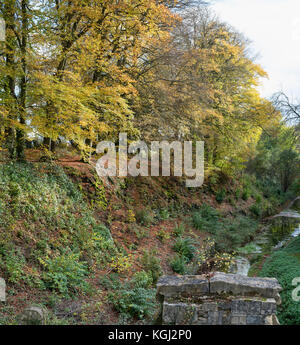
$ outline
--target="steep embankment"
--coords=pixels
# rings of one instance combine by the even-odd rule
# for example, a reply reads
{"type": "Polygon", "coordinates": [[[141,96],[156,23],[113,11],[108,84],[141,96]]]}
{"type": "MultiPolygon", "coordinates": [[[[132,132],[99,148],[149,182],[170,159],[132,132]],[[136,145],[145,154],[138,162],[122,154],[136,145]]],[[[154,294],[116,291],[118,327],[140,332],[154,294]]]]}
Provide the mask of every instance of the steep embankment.
{"type": "Polygon", "coordinates": [[[246,217],[254,201],[246,187],[228,182],[218,189],[216,185],[207,184],[200,189],[187,189],[183,180],[175,178],[135,178],[99,180],[90,166],[71,159],[61,159],[57,165],[48,163],[2,164],[0,171],[0,276],[6,279],[8,296],[6,305],[0,306],[0,324],[18,323],[18,315],[26,306],[34,304],[46,306],[50,311],[48,323],[106,323],[123,322],[130,323],[155,317],[155,282],[161,273],[185,273],[206,272],[213,268],[226,269],[230,263],[231,256],[223,253],[240,246],[253,238],[258,224],[246,217]]]}
{"type": "Polygon", "coordinates": [[[277,310],[279,311],[278,316],[281,324],[294,325],[299,325],[300,321],[300,314],[299,301],[293,299],[293,291],[299,283],[298,280],[293,286],[293,280],[298,277],[300,277],[300,237],[297,237],[284,248],[274,252],[265,263],[259,275],[262,277],[273,277],[277,278],[283,289],[281,293],[282,303],[277,310]]]}

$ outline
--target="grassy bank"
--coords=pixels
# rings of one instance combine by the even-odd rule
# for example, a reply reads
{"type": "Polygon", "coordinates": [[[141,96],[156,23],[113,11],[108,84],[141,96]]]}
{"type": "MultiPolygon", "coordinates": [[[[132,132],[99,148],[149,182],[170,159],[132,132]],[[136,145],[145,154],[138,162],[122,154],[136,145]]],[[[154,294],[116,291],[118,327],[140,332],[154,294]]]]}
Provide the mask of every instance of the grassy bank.
{"type": "Polygon", "coordinates": [[[259,274],[261,277],[273,277],[277,278],[283,289],[281,293],[282,303],[278,309],[278,315],[280,323],[286,325],[296,325],[300,323],[300,307],[299,302],[294,301],[292,298],[292,291],[297,287],[292,285],[292,282],[295,277],[300,277],[300,236],[291,242],[284,248],[276,251],[268,258],[259,274]]]}

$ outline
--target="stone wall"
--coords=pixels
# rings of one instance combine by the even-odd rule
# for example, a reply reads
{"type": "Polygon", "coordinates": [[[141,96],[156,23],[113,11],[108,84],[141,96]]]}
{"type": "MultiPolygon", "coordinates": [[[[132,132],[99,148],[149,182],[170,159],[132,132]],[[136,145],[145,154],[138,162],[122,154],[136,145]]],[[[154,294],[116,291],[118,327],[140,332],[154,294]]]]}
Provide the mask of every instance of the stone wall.
{"type": "Polygon", "coordinates": [[[6,287],[5,280],[1,278],[0,279],[0,302],[5,302],[6,300],[6,287]]]}
{"type": "Polygon", "coordinates": [[[217,271],[214,275],[208,278],[205,276],[164,276],[159,279],[157,286],[157,296],[161,303],[162,308],[161,313],[162,324],[191,325],[260,325],[266,324],[270,325],[279,324],[276,315],[276,307],[280,302],[279,292],[281,291],[281,287],[276,279],[272,278],[255,278],[232,274],[225,274],[217,271]]]}

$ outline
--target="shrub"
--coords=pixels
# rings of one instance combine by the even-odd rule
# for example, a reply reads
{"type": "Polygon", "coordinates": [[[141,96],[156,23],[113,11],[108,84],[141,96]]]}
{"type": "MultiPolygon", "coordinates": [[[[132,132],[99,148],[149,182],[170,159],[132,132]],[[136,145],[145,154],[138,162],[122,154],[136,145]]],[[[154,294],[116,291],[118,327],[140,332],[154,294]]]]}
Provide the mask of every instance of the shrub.
{"type": "Polygon", "coordinates": [[[204,218],[202,218],[201,214],[198,212],[194,212],[192,215],[192,222],[194,227],[198,230],[204,230],[205,226],[207,223],[204,218]]]}
{"type": "Polygon", "coordinates": [[[194,227],[198,230],[207,230],[218,227],[219,215],[219,213],[213,208],[206,204],[205,204],[200,207],[200,209],[192,214],[192,223],[194,227]]]}
{"type": "Polygon", "coordinates": [[[143,270],[139,272],[138,272],[133,275],[132,282],[136,287],[141,288],[150,288],[153,283],[152,274],[143,270]]]}
{"type": "Polygon", "coordinates": [[[255,197],[256,204],[261,204],[263,199],[261,194],[256,194],[255,197]]]}
{"type": "Polygon", "coordinates": [[[110,231],[105,225],[101,224],[97,224],[96,226],[95,224],[93,231],[94,229],[94,234],[100,235],[103,239],[108,240],[112,240],[112,237],[110,231]]]}
{"type": "Polygon", "coordinates": [[[118,277],[113,275],[102,280],[102,284],[108,289],[110,290],[108,294],[108,299],[117,311],[126,316],[136,317],[140,319],[148,318],[152,317],[157,307],[155,298],[156,290],[149,287],[152,285],[152,277],[146,271],[142,271],[135,274],[131,280],[127,280],[121,284],[117,281],[118,277]]]}
{"type": "Polygon", "coordinates": [[[249,218],[250,217],[239,216],[234,219],[234,221],[228,219],[225,223],[223,233],[217,241],[217,246],[218,250],[222,250],[225,252],[230,252],[250,241],[253,237],[257,229],[258,225],[257,221],[249,218]]]}
{"type": "Polygon", "coordinates": [[[180,255],[176,255],[170,262],[170,265],[172,269],[174,272],[182,275],[186,273],[187,268],[186,263],[187,265],[187,261],[185,257],[180,255]]]}
{"type": "Polygon", "coordinates": [[[135,226],[132,230],[135,234],[138,240],[140,240],[144,238],[149,236],[149,230],[147,228],[140,226],[135,226]]]}
{"type": "Polygon", "coordinates": [[[26,264],[26,262],[25,258],[22,253],[18,250],[16,250],[12,249],[8,251],[4,251],[3,259],[3,263],[1,263],[2,268],[7,271],[9,278],[7,279],[11,282],[16,284],[23,280],[25,280],[24,268],[26,264]]]}
{"type": "Polygon", "coordinates": [[[252,205],[249,209],[256,217],[261,217],[263,209],[262,211],[262,209],[261,205],[256,203],[252,205]]]}
{"type": "Polygon", "coordinates": [[[244,188],[242,192],[242,199],[245,201],[247,201],[249,198],[251,194],[250,189],[246,188],[244,188]]]}
{"type": "Polygon", "coordinates": [[[208,220],[217,220],[219,218],[219,214],[217,210],[210,206],[206,204],[203,204],[200,209],[200,213],[202,217],[208,220]]]}
{"type": "Polygon", "coordinates": [[[222,203],[224,200],[226,196],[226,190],[224,189],[222,189],[216,193],[216,200],[218,203],[222,203]]]}
{"type": "Polygon", "coordinates": [[[181,223],[181,224],[178,225],[177,223],[176,227],[173,230],[173,234],[175,237],[179,237],[183,236],[184,232],[185,232],[185,228],[184,224],[181,223]]]}
{"type": "Polygon", "coordinates": [[[111,263],[110,261],[109,266],[112,270],[113,271],[119,273],[123,273],[129,271],[132,265],[132,258],[131,254],[127,255],[125,255],[122,253],[118,253],[118,255],[111,258],[111,263]]]}
{"type": "Polygon", "coordinates": [[[214,226],[211,226],[207,231],[212,234],[213,239],[216,244],[216,250],[220,252],[230,252],[234,251],[238,247],[240,247],[251,240],[255,233],[257,229],[258,223],[254,220],[247,217],[242,216],[238,216],[233,219],[228,218],[223,220],[219,223],[214,226]]]}
{"type": "Polygon", "coordinates": [[[99,280],[100,285],[104,287],[107,290],[115,290],[121,288],[122,285],[119,274],[117,273],[111,273],[108,275],[102,276],[99,280]]]}
{"type": "Polygon", "coordinates": [[[177,239],[173,247],[174,251],[178,253],[179,255],[184,257],[188,263],[189,262],[193,259],[193,258],[196,251],[196,247],[194,246],[195,242],[195,240],[189,237],[186,237],[184,238],[181,237],[177,239]]]}
{"type": "Polygon", "coordinates": [[[168,210],[164,208],[162,209],[160,209],[157,216],[159,220],[166,220],[170,218],[170,215],[168,210]]]}
{"type": "Polygon", "coordinates": [[[230,195],[228,199],[228,201],[230,204],[231,205],[235,207],[236,205],[236,201],[234,197],[235,196],[230,195]]]}
{"type": "Polygon", "coordinates": [[[133,210],[128,210],[127,216],[127,220],[129,223],[133,223],[137,221],[136,220],[135,214],[133,210]]]}
{"type": "Polygon", "coordinates": [[[162,273],[162,269],[161,267],[159,258],[157,256],[157,252],[154,250],[149,251],[145,250],[142,259],[142,263],[144,268],[146,272],[150,273],[152,278],[153,283],[156,283],[158,279],[161,275],[162,273]]]}
{"type": "Polygon", "coordinates": [[[236,200],[240,200],[239,199],[241,195],[241,191],[238,187],[238,189],[236,189],[235,194],[236,200]]]}
{"type": "Polygon", "coordinates": [[[152,223],[153,223],[153,217],[150,211],[144,208],[142,209],[136,210],[135,218],[136,218],[137,223],[141,224],[146,226],[152,223]]]}
{"type": "Polygon", "coordinates": [[[127,290],[124,286],[122,289],[108,293],[108,299],[113,305],[116,310],[121,313],[128,314],[133,317],[137,317],[140,319],[148,318],[152,316],[155,310],[156,304],[155,300],[156,290],[154,289],[137,288],[129,289],[127,290]]]}
{"type": "Polygon", "coordinates": [[[88,271],[86,263],[79,261],[80,254],[76,254],[71,252],[66,252],[53,258],[46,257],[45,259],[40,258],[40,263],[46,268],[46,272],[44,272],[43,278],[47,287],[51,289],[58,290],[62,295],[67,295],[71,292],[75,292],[78,288],[84,291],[87,289],[88,285],[85,281],[88,271]]]}
{"type": "Polygon", "coordinates": [[[170,234],[166,231],[164,229],[160,229],[157,234],[157,238],[163,243],[167,240],[170,239],[170,234]]]}

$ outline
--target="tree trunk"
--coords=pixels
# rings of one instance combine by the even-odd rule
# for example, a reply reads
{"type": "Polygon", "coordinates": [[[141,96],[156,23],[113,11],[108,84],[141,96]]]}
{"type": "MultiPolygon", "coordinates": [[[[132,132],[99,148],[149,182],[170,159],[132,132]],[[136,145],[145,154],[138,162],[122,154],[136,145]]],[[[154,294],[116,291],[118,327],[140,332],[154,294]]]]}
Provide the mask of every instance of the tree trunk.
{"type": "MultiPolygon", "coordinates": [[[[16,5],[15,1],[5,1],[4,6],[4,17],[6,24],[6,68],[8,72],[6,78],[7,82],[5,86],[8,100],[9,112],[8,117],[11,121],[15,121],[17,118],[16,114],[18,105],[17,98],[15,91],[15,72],[16,68],[15,63],[15,39],[14,35],[15,27],[15,15],[16,5]]],[[[10,127],[6,127],[7,139],[7,145],[10,159],[15,159],[17,155],[16,152],[16,130],[13,124],[11,122],[10,127]]]]}
{"type": "MultiPolygon", "coordinates": [[[[21,60],[22,70],[23,70],[21,79],[20,84],[20,108],[19,121],[21,125],[25,125],[26,111],[27,84],[27,61],[26,57],[27,53],[28,31],[28,14],[27,12],[28,0],[22,0],[21,6],[22,20],[21,43],[21,60]]],[[[25,159],[24,149],[25,147],[25,138],[23,128],[17,130],[16,141],[17,141],[16,145],[17,157],[20,161],[25,159]]]]}

